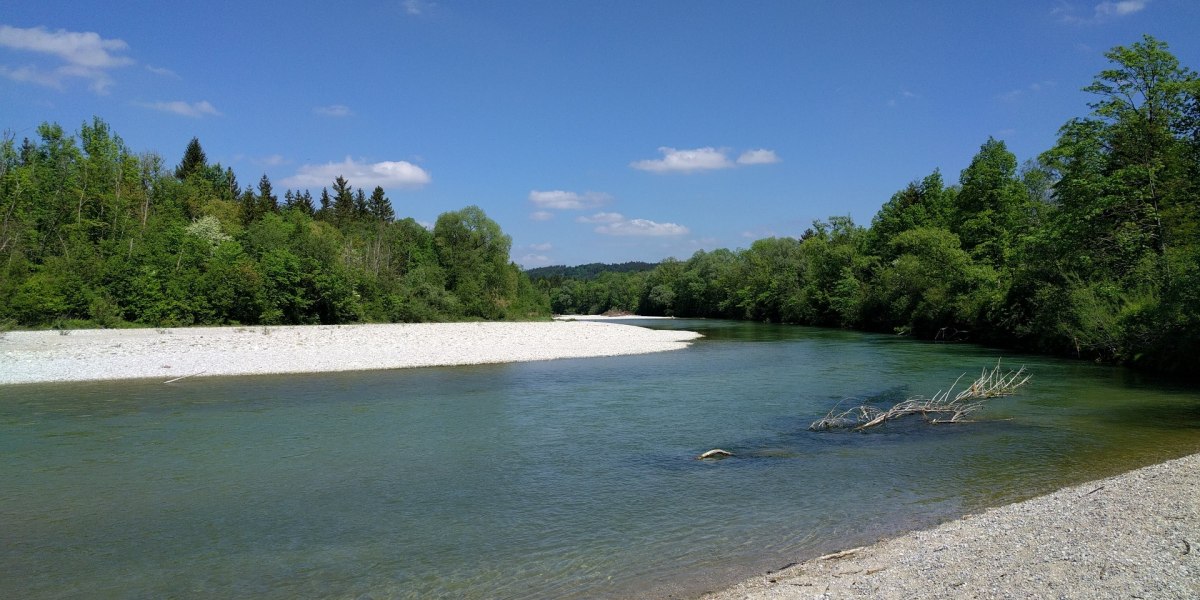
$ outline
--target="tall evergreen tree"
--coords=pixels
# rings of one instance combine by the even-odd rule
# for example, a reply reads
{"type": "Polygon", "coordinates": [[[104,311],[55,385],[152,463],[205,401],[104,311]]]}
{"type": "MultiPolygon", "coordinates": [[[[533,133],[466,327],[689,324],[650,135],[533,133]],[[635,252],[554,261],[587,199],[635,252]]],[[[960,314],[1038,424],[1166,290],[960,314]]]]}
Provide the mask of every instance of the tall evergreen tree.
{"type": "Polygon", "coordinates": [[[197,137],[193,137],[187,146],[181,162],[175,169],[175,174],[176,178],[183,180],[193,173],[201,171],[207,168],[207,159],[205,154],[197,137]]]}
{"type": "Polygon", "coordinates": [[[316,212],[316,217],[321,220],[329,221],[333,219],[333,214],[332,202],[327,188],[323,187],[319,199],[319,208],[316,212]]]}
{"type": "Polygon", "coordinates": [[[378,221],[389,222],[393,221],[395,217],[394,211],[388,198],[384,194],[384,189],[380,186],[376,186],[373,191],[368,201],[368,210],[370,217],[378,221]]]}
{"type": "Polygon", "coordinates": [[[333,220],[339,226],[345,225],[353,220],[355,212],[354,199],[349,183],[343,176],[339,175],[335,180],[333,186],[334,195],[333,204],[333,220]]]}
{"type": "Polygon", "coordinates": [[[232,169],[227,167],[225,171],[225,175],[226,189],[228,193],[227,199],[232,200],[238,198],[240,191],[240,187],[236,177],[232,169]]]}
{"type": "Polygon", "coordinates": [[[304,190],[303,194],[297,194],[296,199],[296,207],[309,216],[313,216],[315,212],[313,199],[308,190],[304,190]]]}
{"type": "Polygon", "coordinates": [[[256,219],[270,212],[278,212],[278,199],[273,193],[272,185],[267,175],[263,173],[258,186],[259,192],[257,200],[256,215],[256,219]]]}

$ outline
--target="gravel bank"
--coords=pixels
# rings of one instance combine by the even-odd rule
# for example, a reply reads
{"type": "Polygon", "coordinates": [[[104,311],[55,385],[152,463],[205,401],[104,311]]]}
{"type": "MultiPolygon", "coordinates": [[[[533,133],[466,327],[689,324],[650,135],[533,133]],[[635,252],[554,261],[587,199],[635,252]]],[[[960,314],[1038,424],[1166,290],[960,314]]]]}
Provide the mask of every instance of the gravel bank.
{"type": "Polygon", "coordinates": [[[954,599],[1060,598],[1067,599],[1200,599],[1200,458],[1197,454],[1013,504],[851,551],[838,558],[815,559],[704,597],[708,600],[842,598],[910,599],[915,598],[954,599]]]}
{"type": "Polygon", "coordinates": [[[0,334],[0,384],[147,378],[171,379],[176,377],[364,370],[511,362],[651,353],[685,348],[700,334],[683,331],[661,331],[612,323],[570,322],[462,323],[324,326],[185,328],[178,329],[72,330],[65,336],[56,331],[10,332],[0,334]]]}

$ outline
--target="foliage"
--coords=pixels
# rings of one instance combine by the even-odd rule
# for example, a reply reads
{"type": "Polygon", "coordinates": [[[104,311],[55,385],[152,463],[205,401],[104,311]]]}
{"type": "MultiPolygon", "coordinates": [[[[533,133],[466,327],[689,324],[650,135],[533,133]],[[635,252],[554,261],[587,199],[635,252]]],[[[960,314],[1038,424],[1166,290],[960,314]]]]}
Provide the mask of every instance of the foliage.
{"type": "Polygon", "coordinates": [[[1084,90],[1094,96],[1090,114],[1064,123],[1054,146],[1022,166],[1002,141],[988,138],[952,185],[937,170],[895,192],[864,229],[843,216],[816,223],[801,236],[760,239],[744,249],[700,251],[685,260],[536,269],[524,274],[508,259],[512,240],[476,206],[442,214],[432,231],[396,214],[381,187],[367,194],[340,175],[314,199],[309,190],[285,191],[282,206],[265,174],[256,188],[239,189],[233,170],[209,163],[195,138],[173,172],[154,154],[135,155],[99,118],[83,125],[75,137],[52,123],[38,127],[38,140],[0,139],[0,320],[32,327],[83,319],[99,324],[298,323],[538,318],[549,313],[625,312],[686,317],[715,317],[868,329],[948,342],[963,339],[1183,373],[1200,374],[1200,78],[1171,55],[1164,43],[1149,36],[1106,53],[1111,64],[1084,90]]]}
{"type": "Polygon", "coordinates": [[[424,321],[475,318],[542,318],[549,313],[549,301],[508,258],[509,238],[476,207],[449,214],[438,236],[409,218],[397,220],[383,189],[377,186],[369,197],[341,176],[333,180],[334,200],[322,189],[322,210],[314,210],[311,192],[286,190],[282,206],[265,173],[254,188],[239,190],[232,169],[208,164],[198,139],[192,138],[178,166],[169,173],[155,154],[135,155],[98,117],[71,136],[55,123],[38,127],[38,141],[0,139],[0,322],[36,327],[65,323],[112,327],[128,323],[149,325],[341,323],[359,321],[424,321]]]}
{"type": "Polygon", "coordinates": [[[1142,41],[1106,53],[1112,64],[1084,89],[1095,96],[1091,115],[1066,122],[1054,147],[1022,166],[1001,140],[987,139],[954,186],[947,187],[938,171],[905,186],[884,204],[865,231],[843,216],[817,223],[800,238],[759,239],[745,249],[698,252],[685,262],[669,258],[647,273],[610,272],[598,277],[558,267],[537,281],[545,284],[554,312],[596,313],[616,309],[652,315],[720,317],[869,329],[948,341],[967,339],[1011,347],[1110,361],[1187,374],[1200,370],[1200,79],[1168,52],[1166,44],[1147,35],[1142,41]]]}

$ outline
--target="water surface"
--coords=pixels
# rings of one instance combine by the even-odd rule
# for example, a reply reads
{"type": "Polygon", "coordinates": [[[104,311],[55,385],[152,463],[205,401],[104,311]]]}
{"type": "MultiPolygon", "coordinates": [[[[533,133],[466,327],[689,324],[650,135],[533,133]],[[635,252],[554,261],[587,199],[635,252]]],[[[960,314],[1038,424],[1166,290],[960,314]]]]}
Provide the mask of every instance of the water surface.
{"type": "Polygon", "coordinates": [[[977,424],[935,427],[912,421],[866,434],[808,432],[806,426],[844,397],[881,404],[945,388],[959,376],[994,364],[1000,353],[967,345],[935,345],[886,336],[761,324],[681,320],[638,323],[701,331],[707,336],[687,350],[652,355],[501,365],[316,375],[189,379],[168,385],[157,382],[0,386],[0,597],[44,598],[79,597],[588,598],[699,592],[796,560],[1200,450],[1200,392],[1118,369],[1041,357],[1006,356],[1006,364],[1026,365],[1035,378],[1020,395],[993,401],[977,424]],[[733,451],[737,457],[714,463],[693,458],[714,446],[733,451]]]}

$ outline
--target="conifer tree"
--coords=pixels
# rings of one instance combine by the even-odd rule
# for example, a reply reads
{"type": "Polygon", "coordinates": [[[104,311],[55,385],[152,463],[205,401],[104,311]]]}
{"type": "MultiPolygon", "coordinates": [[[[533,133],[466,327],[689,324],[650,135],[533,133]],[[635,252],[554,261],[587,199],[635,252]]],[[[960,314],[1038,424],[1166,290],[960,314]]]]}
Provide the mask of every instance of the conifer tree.
{"type": "Polygon", "coordinates": [[[355,219],[365,219],[369,214],[367,198],[362,188],[358,188],[355,193],[354,208],[354,215],[355,219]]]}
{"type": "Polygon", "coordinates": [[[187,146],[182,161],[175,169],[175,176],[179,179],[183,180],[193,173],[199,171],[203,171],[207,166],[207,159],[203,150],[197,137],[193,137],[187,146]]]}
{"type": "Polygon", "coordinates": [[[316,217],[321,220],[329,221],[332,217],[332,202],[327,188],[323,187],[319,200],[320,206],[316,213],[316,217]]]}
{"type": "Polygon", "coordinates": [[[353,220],[355,211],[353,194],[350,186],[348,182],[343,176],[339,175],[334,182],[333,188],[334,192],[333,207],[333,221],[339,226],[346,224],[353,220]]]}
{"type": "Polygon", "coordinates": [[[267,175],[265,173],[261,178],[258,186],[259,190],[255,215],[256,219],[270,212],[277,212],[278,208],[278,202],[277,197],[273,194],[272,185],[267,175]]]}
{"type": "Polygon", "coordinates": [[[376,186],[368,201],[368,210],[370,217],[376,220],[384,222],[390,222],[394,220],[395,216],[393,208],[388,198],[384,194],[384,189],[380,186],[376,186]]]}
{"type": "Polygon", "coordinates": [[[311,217],[315,211],[312,197],[308,190],[305,190],[302,195],[297,193],[296,200],[296,207],[311,217]]]}

